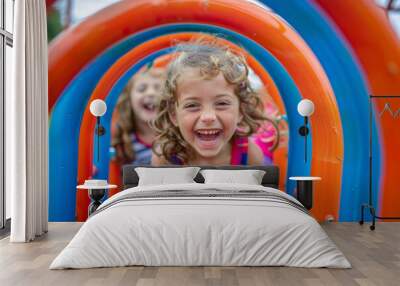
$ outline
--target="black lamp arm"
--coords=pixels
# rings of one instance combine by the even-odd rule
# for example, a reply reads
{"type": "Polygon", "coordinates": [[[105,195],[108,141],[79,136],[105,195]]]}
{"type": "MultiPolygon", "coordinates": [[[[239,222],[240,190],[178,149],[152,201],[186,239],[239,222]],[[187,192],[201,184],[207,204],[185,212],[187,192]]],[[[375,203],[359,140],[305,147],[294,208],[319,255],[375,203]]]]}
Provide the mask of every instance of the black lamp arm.
{"type": "Polygon", "coordinates": [[[304,118],[304,125],[299,128],[299,134],[302,136],[307,136],[309,134],[308,123],[308,118],[306,115],[304,118]]]}
{"type": "Polygon", "coordinates": [[[97,136],[97,161],[99,161],[99,160],[100,154],[99,156],[100,150],[100,136],[102,136],[104,135],[106,131],[105,129],[101,124],[100,120],[100,116],[97,116],[96,119],[96,128],[95,133],[97,136]]]}
{"type": "Polygon", "coordinates": [[[307,135],[309,134],[308,121],[308,117],[306,116],[304,116],[304,125],[299,128],[299,134],[304,137],[305,141],[305,162],[307,162],[307,135]]]}
{"type": "Polygon", "coordinates": [[[106,132],[105,128],[103,128],[105,127],[101,125],[100,121],[100,117],[98,116],[97,118],[96,116],[97,122],[96,135],[101,136],[103,136],[106,132]]]}

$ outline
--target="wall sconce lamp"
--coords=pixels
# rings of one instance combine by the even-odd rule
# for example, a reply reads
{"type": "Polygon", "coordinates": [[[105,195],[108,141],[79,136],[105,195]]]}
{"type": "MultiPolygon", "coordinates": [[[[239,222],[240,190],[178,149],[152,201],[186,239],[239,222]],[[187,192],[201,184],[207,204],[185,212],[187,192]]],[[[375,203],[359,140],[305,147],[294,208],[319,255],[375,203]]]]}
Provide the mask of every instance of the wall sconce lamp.
{"type": "Polygon", "coordinates": [[[305,164],[307,161],[307,135],[309,134],[308,121],[308,117],[310,117],[314,112],[314,104],[311,100],[307,99],[302,99],[298,104],[297,109],[299,114],[304,117],[304,125],[299,128],[299,134],[305,138],[305,164]]]}
{"type": "Polygon", "coordinates": [[[97,120],[96,125],[96,130],[95,132],[97,136],[97,161],[99,161],[99,152],[100,148],[99,143],[99,137],[105,134],[106,130],[105,129],[101,124],[100,122],[100,118],[105,114],[107,110],[107,106],[105,102],[100,99],[96,99],[91,102],[90,107],[90,111],[92,115],[96,117],[97,120]]]}

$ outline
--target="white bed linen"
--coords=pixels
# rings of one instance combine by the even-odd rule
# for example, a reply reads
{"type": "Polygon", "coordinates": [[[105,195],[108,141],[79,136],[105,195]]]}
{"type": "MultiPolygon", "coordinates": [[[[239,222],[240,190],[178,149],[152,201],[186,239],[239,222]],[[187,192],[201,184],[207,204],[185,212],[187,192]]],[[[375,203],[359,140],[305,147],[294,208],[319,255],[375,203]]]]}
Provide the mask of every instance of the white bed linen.
{"type": "Polygon", "coordinates": [[[126,201],[111,205],[118,199],[129,196],[132,192],[175,190],[203,190],[209,188],[221,190],[261,190],[287,198],[293,202],[297,202],[294,198],[278,190],[261,186],[224,184],[202,184],[193,183],[172,185],[135,187],[121,192],[104,202],[99,208],[104,210],[89,218],[72,240],[51,264],[49,269],[105,267],[135,265],[156,266],[192,266],[196,265],[233,266],[280,266],[350,268],[350,264],[341,252],[329,238],[315,219],[296,208],[289,205],[256,198],[157,198],[126,201]]]}

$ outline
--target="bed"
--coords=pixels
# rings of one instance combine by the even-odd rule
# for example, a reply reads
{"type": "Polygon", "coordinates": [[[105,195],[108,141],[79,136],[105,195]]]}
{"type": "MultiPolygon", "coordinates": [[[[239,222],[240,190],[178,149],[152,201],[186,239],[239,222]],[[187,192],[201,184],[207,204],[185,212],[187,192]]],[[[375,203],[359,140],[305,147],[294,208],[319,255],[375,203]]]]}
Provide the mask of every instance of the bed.
{"type": "MultiPolygon", "coordinates": [[[[203,174],[197,173],[194,182],[182,183],[163,183],[148,185],[140,185],[137,166],[124,166],[123,171],[124,190],[103,202],[96,212],[86,221],[72,240],[50,265],[50,269],[109,267],[136,265],[153,266],[276,266],[350,268],[350,264],[343,254],[330,239],[318,223],[296,199],[278,190],[279,170],[276,166],[200,166],[203,174]],[[264,171],[259,185],[254,184],[222,183],[210,181],[204,182],[205,170],[240,170],[237,176],[254,169],[264,171]]],[[[153,176],[155,181],[160,176],[153,176]]],[[[156,168],[162,173],[164,169],[156,168]]]]}

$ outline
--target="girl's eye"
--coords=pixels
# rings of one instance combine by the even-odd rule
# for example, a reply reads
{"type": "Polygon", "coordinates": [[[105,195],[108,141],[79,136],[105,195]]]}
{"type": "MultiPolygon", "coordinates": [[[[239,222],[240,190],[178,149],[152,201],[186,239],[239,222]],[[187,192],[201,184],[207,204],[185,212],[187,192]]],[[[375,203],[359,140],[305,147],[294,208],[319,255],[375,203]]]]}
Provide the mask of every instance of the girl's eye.
{"type": "Polygon", "coordinates": [[[192,110],[197,108],[200,106],[196,103],[188,103],[184,105],[183,108],[186,109],[192,110]]]}
{"type": "Polygon", "coordinates": [[[228,101],[220,101],[216,103],[217,107],[226,107],[230,105],[230,102],[228,101]]]}
{"type": "Polygon", "coordinates": [[[148,84],[139,84],[136,89],[137,91],[143,93],[141,92],[145,92],[148,86],[146,85],[148,84]]]}

